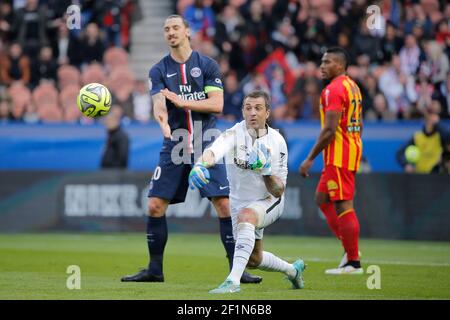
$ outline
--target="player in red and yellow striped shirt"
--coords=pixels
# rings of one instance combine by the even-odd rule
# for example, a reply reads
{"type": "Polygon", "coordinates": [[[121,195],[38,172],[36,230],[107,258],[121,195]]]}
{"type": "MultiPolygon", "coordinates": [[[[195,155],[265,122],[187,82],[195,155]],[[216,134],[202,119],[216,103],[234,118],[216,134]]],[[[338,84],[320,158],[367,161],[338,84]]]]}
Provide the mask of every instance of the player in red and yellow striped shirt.
{"type": "Polygon", "coordinates": [[[348,62],[347,54],[342,48],[329,48],[323,56],[320,68],[323,79],[330,82],[322,91],[320,102],[321,125],[322,129],[319,138],[307,157],[300,166],[300,174],[306,178],[315,158],[323,151],[324,167],[316,192],[316,202],[324,214],[328,224],[338,239],[340,239],[345,250],[345,255],[338,268],[327,270],[326,274],[359,274],[363,273],[360,263],[358,246],[359,230],[359,223],[353,207],[353,199],[355,187],[355,173],[358,169],[362,153],[362,143],[361,139],[362,125],[362,109],[361,102],[362,98],[360,90],[354,81],[345,74],[348,62]]]}

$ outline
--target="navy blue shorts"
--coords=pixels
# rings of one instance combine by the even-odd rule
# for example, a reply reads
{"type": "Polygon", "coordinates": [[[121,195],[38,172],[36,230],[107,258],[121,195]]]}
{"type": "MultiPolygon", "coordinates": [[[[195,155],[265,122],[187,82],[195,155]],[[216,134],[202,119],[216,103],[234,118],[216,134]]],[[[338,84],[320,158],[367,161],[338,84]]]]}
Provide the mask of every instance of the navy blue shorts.
{"type": "MultiPolygon", "coordinates": [[[[184,202],[187,192],[189,186],[188,182],[188,178],[190,171],[193,166],[194,162],[192,161],[193,164],[174,164],[171,159],[171,152],[165,150],[160,153],[159,163],[153,174],[150,184],[148,195],[148,197],[156,197],[168,200],[173,204],[184,202]]],[[[199,190],[202,197],[208,197],[209,199],[213,197],[229,197],[229,184],[226,175],[226,169],[224,164],[219,164],[207,169],[210,171],[210,182],[203,188],[199,190]]]]}

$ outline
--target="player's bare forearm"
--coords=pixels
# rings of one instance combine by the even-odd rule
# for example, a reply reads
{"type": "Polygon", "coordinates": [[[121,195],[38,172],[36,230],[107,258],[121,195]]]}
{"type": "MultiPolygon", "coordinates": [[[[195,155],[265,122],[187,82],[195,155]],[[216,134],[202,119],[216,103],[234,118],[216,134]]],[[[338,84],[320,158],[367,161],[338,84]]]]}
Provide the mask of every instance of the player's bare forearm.
{"type": "Polygon", "coordinates": [[[322,151],[324,149],[329,145],[332,140],[335,134],[332,130],[328,128],[325,128],[321,130],[319,137],[307,157],[307,159],[313,161],[322,151]]]}
{"type": "Polygon", "coordinates": [[[279,177],[272,175],[268,175],[270,176],[263,176],[263,179],[266,187],[270,194],[277,198],[280,198],[283,194],[285,190],[285,186],[281,179],[279,177]]]}
{"type": "Polygon", "coordinates": [[[152,98],[155,119],[159,124],[164,137],[169,138],[171,137],[171,132],[170,127],[168,123],[168,114],[164,96],[160,93],[153,95],[152,98]]]}
{"type": "Polygon", "coordinates": [[[223,92],[216,91],[218,92],[213,92],[208,94],[208,98],[203,100],[186,100],[185,107],[191,110],[191,111],[207,113],[221,113],[223,109],[224,100],[223,96],[223,92]]]}
{"type": "Polygon", "coordinates": [[[321,153],[323,149],[330,144],[334,137],[339,123],[339,120],[341,116],[341,112],[333,111],[329,111],[325,113],[325,118],[324,125],[317,140],[315,144],[308,155],[307,160],[312,161],[321,153]]]}
{"type": "Polygon", "coordinates": [[[169,100],[178,108],[186,108],[192,111],[206,113],[221,113],[223,109],[224,98],[223,97],[223,91],[218,91],[208,92],[208,99],[198,100],[186,100],[179,97],[176,93],[172,92],[167,89],[164,89],[160,91],[164,97],[169,100]]]}
{"type": "Polygon", "coordinates": [[[215,165],[215,158],[214,153],[210,150],[205,150],[202,155],[198,161],[199,162],[200,162],[207,168],[211,167],[215,165]]]}

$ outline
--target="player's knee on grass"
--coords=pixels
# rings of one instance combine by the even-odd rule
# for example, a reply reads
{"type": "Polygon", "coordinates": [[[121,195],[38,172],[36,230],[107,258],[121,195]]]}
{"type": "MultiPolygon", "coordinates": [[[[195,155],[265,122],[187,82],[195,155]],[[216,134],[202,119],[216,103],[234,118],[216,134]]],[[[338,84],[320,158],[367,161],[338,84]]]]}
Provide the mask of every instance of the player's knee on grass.
{"type": "Polygon", "coordinates": [[[148,202],[148,216],[153,217],[161,217],[164,215],[167,208],[167,204],[165,200],[154,198],[150,198],[148,202]]]}
{"type": "Polygon", "coordinates": [[[238,213],[238,218],[237,220],[238,224],[241,223],[250,223],[256,226],[257,222],[257,217],[255,212],[253,209],[245,208],[238,213]]]}

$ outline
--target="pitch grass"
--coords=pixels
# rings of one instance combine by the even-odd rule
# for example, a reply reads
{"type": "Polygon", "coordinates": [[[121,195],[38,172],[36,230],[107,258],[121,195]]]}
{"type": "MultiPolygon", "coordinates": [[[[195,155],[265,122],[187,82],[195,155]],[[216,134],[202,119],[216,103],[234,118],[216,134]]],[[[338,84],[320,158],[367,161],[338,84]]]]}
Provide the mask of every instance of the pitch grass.
{"type": "Polygon", "coordinates": [[[256,270],[251,272],[264,276],[260,285],[242,285],[241,293],[230,295],[212,295],[207,292],[222,282],[228,271],[223,249],[218,235],[200,235],[171,233],[166,250],[165,269],[166,283],[120,283],[120,277],[137,271],[147,263],[147,248],[144,234],[0,234],[0,299],[174,299],[178,300],[193,299],[344,299],[450,299],[450,243],[382,240],[362,240],[360,246],[363,253],[363,266],[378,265],[381,270],[381,289],[368,290],[366,283],[369,276],[326,276],[323,270],[337,266],[342,252],[338,243],[334,238],[291,237],[267,235],[264,248],[290,261],[302,256],[308,266],[304,275],[307,286],[302,290],[292,290],[281,274],[256,270]],[[81,290],[68,290],[66,286],[68,265],[78,265],[81,269],[81,290]]]}

